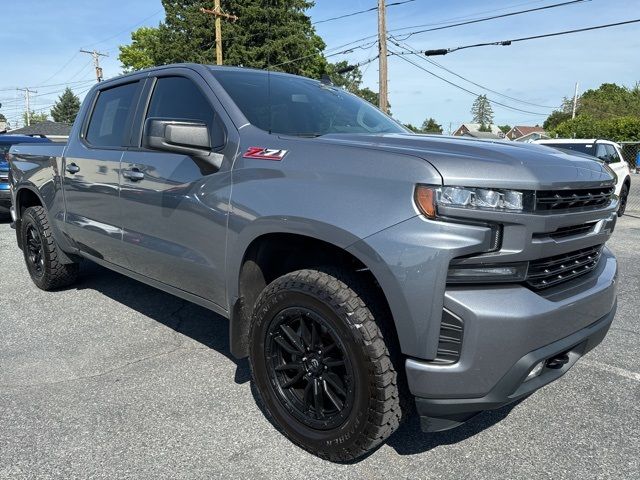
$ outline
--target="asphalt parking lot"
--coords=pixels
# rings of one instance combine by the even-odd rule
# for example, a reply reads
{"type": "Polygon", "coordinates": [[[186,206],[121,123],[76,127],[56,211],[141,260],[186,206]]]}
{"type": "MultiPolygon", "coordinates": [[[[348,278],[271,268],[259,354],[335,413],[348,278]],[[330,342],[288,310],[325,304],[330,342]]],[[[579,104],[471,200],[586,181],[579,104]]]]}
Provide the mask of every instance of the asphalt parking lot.
{"type": "MultiPolygon", "coordinates": [[[[41,292],[31,283],[8,222],[0,221],[0,479],[44,478],[369,478],[509,478],[640,478],[640,210],[620,219],[610,246],[620,259],[619,310],[613,326],[604,342],[563,377],[515,406],[485,413],[458,429],[438,434],[422,435],[416,418],[408,422],[381,448],[360,462],[344,466],[323,461],[290,444],[263,416],[252,397],[247,363],[230,358],[227,321],[204,309],[94,265],[85,262],[77,287],[53,293],[41,292]]],[[[637,177],[634,200],[640,199],[637,177]]]]}

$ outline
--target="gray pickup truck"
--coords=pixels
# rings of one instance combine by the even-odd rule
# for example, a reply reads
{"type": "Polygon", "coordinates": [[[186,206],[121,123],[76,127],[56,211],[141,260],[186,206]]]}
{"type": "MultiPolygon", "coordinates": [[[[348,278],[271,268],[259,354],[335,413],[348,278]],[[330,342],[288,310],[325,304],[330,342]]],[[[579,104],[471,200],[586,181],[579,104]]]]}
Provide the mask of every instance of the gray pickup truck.
{"type": "Polygon", "coordinates": [[[438,431],[458,426],[480,412],[520,400],[559,377],[603,339],[615,315],[617,262],[605,245],[616,224],[615,174],[604,164],[543,146],[413,134],[363,100],[330,85],[298,76],[247,69],[181,64],[149,69],[97,84],[85,98],[67,145],[14,146],[10,152],[11,214],[28,270],[37,287],[46,290],[68,286],[77,279],[79,262],[84,258],[203,306],[230,319],[230,353],[249,359],[256,392],[273,422],[290,439],[312,453],[334,461],[351,461],[381,444],[411,411],[417,411],[423,431],[438,431]]]}

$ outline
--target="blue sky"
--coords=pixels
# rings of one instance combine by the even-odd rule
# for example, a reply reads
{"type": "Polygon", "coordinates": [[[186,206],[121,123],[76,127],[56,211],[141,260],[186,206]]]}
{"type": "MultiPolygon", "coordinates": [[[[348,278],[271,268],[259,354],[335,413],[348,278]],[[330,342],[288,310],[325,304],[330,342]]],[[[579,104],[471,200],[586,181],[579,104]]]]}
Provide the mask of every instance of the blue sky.
{"type": "MultiPolygon", "coordinates": [[[[160,0],[96,0],[91,2],[72,0],[62,2],[23,0],[19,2],[3,2],[0,41],[3,47],[0,75],[0,110],[14,123],[24,110],[24,100],[15,87],[31,86],[39,92],[32,97],[32,109],[47,111],[67,82],[81,97],[92,84],[94,73],[89,55],[78,53],[78,48],[97,49],[111,55],[101,61],[106,78],[120,74],[117,45],[128,42],[130,31],[142,25],[155,26],[164,17],[160,0]]],[[[470,49],[432,58],[447,69],[498,93],[488,92],[416,57],[407,58],[473,92],[483,93],[500,102],[532,113],[514,111],[494,104],[495,122],[501,124],[541,124],[553,106],[559,105],[563,96],[572,96],[576,80],[582,91],[608,81],[631,86],[640,80],[640,23],[627,26],[519,43],[508,47],[490,47],[470,49]],[[502,97],[498,94],[515,98],[525,103],[502,97]]],[[[621,21],[640,17],[640,0],[593,0],[577,4],[524,15],[416,35],[405,40],[412,48],[422,50],[501,40],[621,21]]],[[[471,118],[469,112],[474,96],[433,77],[393,55],[389,60],[389,96],[394,116],[404,122],[418,124],[431,115],[447,129],[471,118]]],[[[558,3],[562,0],[509,0],[505,1],[433,0],[417,0],[388,8],[388,30],[412,26],[457,21],[558,3]]],[[[372,12],[345,19],[319,24],[315,27],[330,49],[376,32],[376,13],[372,12]]],[[[315,21],[375,6],[377,0],[355,0],[349,1],[320,0],[308,13],[315,21]]],[[[377,46],[331,57],[334,61],[345,59],[354,64],[376,56],[377,46]]],[[[365,85],[377,90],[377,61],[363,66],[365,85]]]]}

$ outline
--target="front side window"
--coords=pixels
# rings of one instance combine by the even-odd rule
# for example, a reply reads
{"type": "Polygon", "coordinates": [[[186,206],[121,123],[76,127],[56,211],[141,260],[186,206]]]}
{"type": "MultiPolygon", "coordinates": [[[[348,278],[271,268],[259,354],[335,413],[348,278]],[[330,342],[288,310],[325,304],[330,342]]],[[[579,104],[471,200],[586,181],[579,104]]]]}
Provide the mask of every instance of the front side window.
{"type": "Polygon", "coordinates": [[[406,133],[406,130],[369,103],[339,88],[325,85],[320,82],[302,77],[289,76],[278,74],[270,75],[262,71],[220,70],[211,70],[214,76],[251,124],[261,129],[274,133],[301,136],[317,136],[333,133],[406,133]]]}
{"type": "Polygon", "coordinates": [[[212,149],[218,149],[223,146],[225,137],[224,128],[209,101],[193,81],[184,77],[162,77],[157,80],[147,113],[146,118],[155,118],[197,121],[206,124],[212,138],[212,149]]]}
{"type": "Polygon", "coordinates": [[[85,138],[90,145],[100,147],[122,147],[125,143],[125,136],[127,132],[127,120],[131,111],[138,86],[138,82],[134,82],[127,84],[110,88],[99,92],[97,100],[92,114],[89,123],[85,138]]]}
{"type": "Polygon", "coordinates": [[[620,158],[614,146],[609,144],[606,144],[605,146],[607,158],[607,163],[612,163],[619,162],[620,158]]]}

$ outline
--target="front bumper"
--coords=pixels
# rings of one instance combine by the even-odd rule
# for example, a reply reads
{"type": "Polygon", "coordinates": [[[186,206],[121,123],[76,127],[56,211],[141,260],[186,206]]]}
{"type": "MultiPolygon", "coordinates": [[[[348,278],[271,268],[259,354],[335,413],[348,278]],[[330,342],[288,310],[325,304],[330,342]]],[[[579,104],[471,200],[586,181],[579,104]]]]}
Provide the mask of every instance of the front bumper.
{"type": "Polygon", "coordinates": [[[445,430],[456,426],[483,410],[498,408],[526,396],[563,375],[579,358],[597,345],[604,337],[615,315],[617,264],[614,256],[605,248],[598,269],[545,296],[521,286],[447,288],[444,307],[464,320],[464,330],[460,360],[453,365],[442,365],[432,362],[410,358],[406,362],[406,372],[410,390],[416,398],[416,403],[423,429],[430,431],[445,430]],[[541,361],[557,358],[565,354],[568,362],[559,368],[544,368],[539,376],[524,381],[532,368],[541,361]]]}

